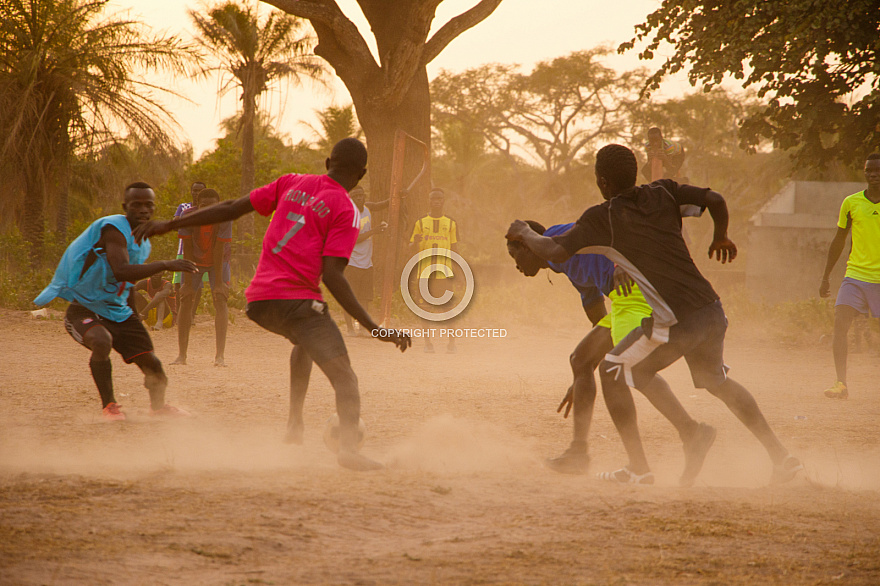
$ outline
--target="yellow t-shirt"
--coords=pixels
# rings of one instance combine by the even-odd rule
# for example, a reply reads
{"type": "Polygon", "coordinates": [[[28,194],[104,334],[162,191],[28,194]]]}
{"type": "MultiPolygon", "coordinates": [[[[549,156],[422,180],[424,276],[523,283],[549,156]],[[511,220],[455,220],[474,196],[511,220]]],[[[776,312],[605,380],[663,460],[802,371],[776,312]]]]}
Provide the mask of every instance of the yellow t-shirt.
{"type": "Polygon", "coordinates": [[[865,196],[865,190],[846,197],[841,205],[838,222],[839,228],[846,228],[848,219],[852,220],[852,249],[848,258],[846,276],[860,281],[872,283],[880,283],[880,203],[873,203],[865,196]]]}
{"type": "MultiPolygon", "coordinates": [[[[456,222],[445,215],[435,219],[429,215],[422,218],[416,222],[410,241],[412,243],[416,234],[421,234],[422,239],[419,243],[419,252],[428,249],[442,249],[451,250],[451,246],[457,242],[457,229],[456,222]]],[[[451,271],[452,263],[448,257],[434,254],[420,261],[418,268],[418,274],[421,278],[422,271],[428,268],[431,264],[446,265],[451,271]]],[[[434,272],[433,278],[446,278],[442,272],[434,272]]]]}

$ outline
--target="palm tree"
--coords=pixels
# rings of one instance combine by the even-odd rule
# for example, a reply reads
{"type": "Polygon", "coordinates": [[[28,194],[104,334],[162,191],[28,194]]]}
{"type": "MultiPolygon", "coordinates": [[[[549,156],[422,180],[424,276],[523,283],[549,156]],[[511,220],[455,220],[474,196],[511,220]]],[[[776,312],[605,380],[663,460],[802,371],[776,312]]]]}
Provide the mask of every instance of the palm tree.
{"type": "Polygon", "coordinates": [[[0,170],[13,175],[9,184],[20,186],[12,196],[18,195],[16,209],[22,234],[31,245],[31,260],[36,265],[41,259],[46,210],[53,204],[57,210],[57,230],[66,233],[68,164],[73,154],[114,141],[118,131],[126,131],[129,136],[154,144],[171,145],[173,141],[168,130],[174,125],[171,117],[153,97],[153,91],[162,88],[134,76],[134,71],[164,71],[183,74],[196,57],[190,47],[173,37],[144,38],[138,22],[115,17],[101,18],[102,13],[109,0],[0,0],[0,130],[0,170]]]}
{"type": "Polygon", "coordinates": [[[361,138],[362,132],[356,120],[353,105],[339,106],[332,105],[320,110],[314,111],[321,129],[317,129],[313,125],[307,124],[315,134],[317,138],[315,145],[320,155],[325,156],[338,141],[350,137],[361,138]]]}
{"type": "Polygon", "coordinates": [[[243,105],[240,130],[242,165],[240,195],[247,195],[254,187],[254,126],[258,97],[269,89],[271,82],[287,78],[299,84],[303,79],[322,80],[326,72],[324,63],[312,54],[315,38],[305,33],[307,21],[273,10],[261,23],[256,9],[249,4],[241,5],[234,2],[226,2],[208,10],[205,16],[193,10],[188,11],[199,33],[198,43],[216,58],[217,64],[201,68],[200,75],[219,72],[225,76],[221,88],[221,94],[233,88],[240,88],[243,105]]]}

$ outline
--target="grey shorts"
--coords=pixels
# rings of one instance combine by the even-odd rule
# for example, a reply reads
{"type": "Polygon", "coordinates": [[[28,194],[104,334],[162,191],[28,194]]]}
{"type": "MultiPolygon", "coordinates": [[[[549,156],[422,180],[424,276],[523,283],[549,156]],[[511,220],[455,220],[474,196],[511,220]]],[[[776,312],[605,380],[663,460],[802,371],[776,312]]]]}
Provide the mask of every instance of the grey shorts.
{"type": "Polygon", "coordinates": [[[871,283],[858,280],[850,277],[844,278],[839,290],[835,305],[846,305],[852,307],[862,314],[869,314],[873,317],[880,317],[880,283],[871,283]]]}
{"type": "Polygon", "coordinates": [[[313,361],[319,366],[335,358],[348,354],[342,335],[329,313],[326,303],[310,299],[297,299],[295,300],[261,300],[248,303],[246,311],[248,318],[267,330],[283,336],[307,352],[313,361]]]}
{"type": "Polygon", "coordinates": [[[728,368],[723,361],[723,343],[728,323],[720,301],[716,301],[691,314],[675,325],[664,331],[656,331],[652,317],[644,318],[641,325],[633,330],[606,355],[602,368],[616,378],[623,374],[629,386],[640,388],[651,382],[655,375],[682,357],[686,359],[695,388],[713,388],[725,381],[728,368]]]}

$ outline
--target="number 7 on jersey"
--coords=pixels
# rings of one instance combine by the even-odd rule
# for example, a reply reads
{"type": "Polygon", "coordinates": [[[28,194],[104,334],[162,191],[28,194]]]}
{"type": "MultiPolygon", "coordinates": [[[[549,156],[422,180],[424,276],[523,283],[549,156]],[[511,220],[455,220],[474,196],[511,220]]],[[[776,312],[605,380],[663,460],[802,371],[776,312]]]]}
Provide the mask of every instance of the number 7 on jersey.
{"type": "Polygon", "coordinates": [[[287,213],[287,219],[293,221],[293,225],[278,242],[272,250],[275,254],[279,253],[292,237],[300,230],[304,227],[305,222],[304,215],[291,212],[287,213]]]}

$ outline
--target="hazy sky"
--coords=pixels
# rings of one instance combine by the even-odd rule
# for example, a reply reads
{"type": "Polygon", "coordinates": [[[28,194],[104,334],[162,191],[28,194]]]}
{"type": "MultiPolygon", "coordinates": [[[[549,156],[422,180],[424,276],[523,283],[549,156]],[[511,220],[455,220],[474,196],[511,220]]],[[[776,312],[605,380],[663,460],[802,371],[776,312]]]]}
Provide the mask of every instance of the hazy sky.
{"type": "MultiPolygon", "coordinates": [[[[606,43],[616,46],[632,37],[634,26],[660,5],[659,0],[624,0],[613,3],[596,0],[504,0],[491,16],[454,40],[429,66],[429,78],[442,69],[457,71],[491,62],[518,63],[528,67],[536,62],[606,43]]],[[[197,157],[205,150],[211,148],[218,134],[218,121],[235,113],[239,98],[233,90],[222,99],[217,98],[219,79],[197,81],[176,79],[171,82],[175,89],[189,98],[193,103],[165,96],[160,99],[172,111],[182,127],[183,139],[192,143],[197,157]]],[[[335,77],[331,90],[312,87],[281,89],[264,96],[262,105],[269,108],[279,130],[295,140],[314,138],[306,123],[315,124],[314,110],[333,104],[341,105],[351,103],[345,88],[335,77]]],[[[205,9],[204,2],[189,0],[111,0],[108,7],[111,12],[128,11],[128,15],[149,25],[155,33],[164,31],[190,38],[193,28],[186,9],[205,9]]],[[[451,18],[476,4],[477,0],[446,0],[439,6],[433,27],[434,31],[451,18]]],[[[338,0],[344,12],[357,24],[365,38],[372,45],[370,30],[354,0],[338,0]]],[[[628,69],[644,65],[633,51],[626,55],[614,57],[610,64],[620,69],[628,69]]],[[[674,95],[690,89],[685,81],[677,79],[664,84],[663,94],[674,95]]],[[[273,9],[269,5],[260,4],[260,11],[273,9]]]]}

